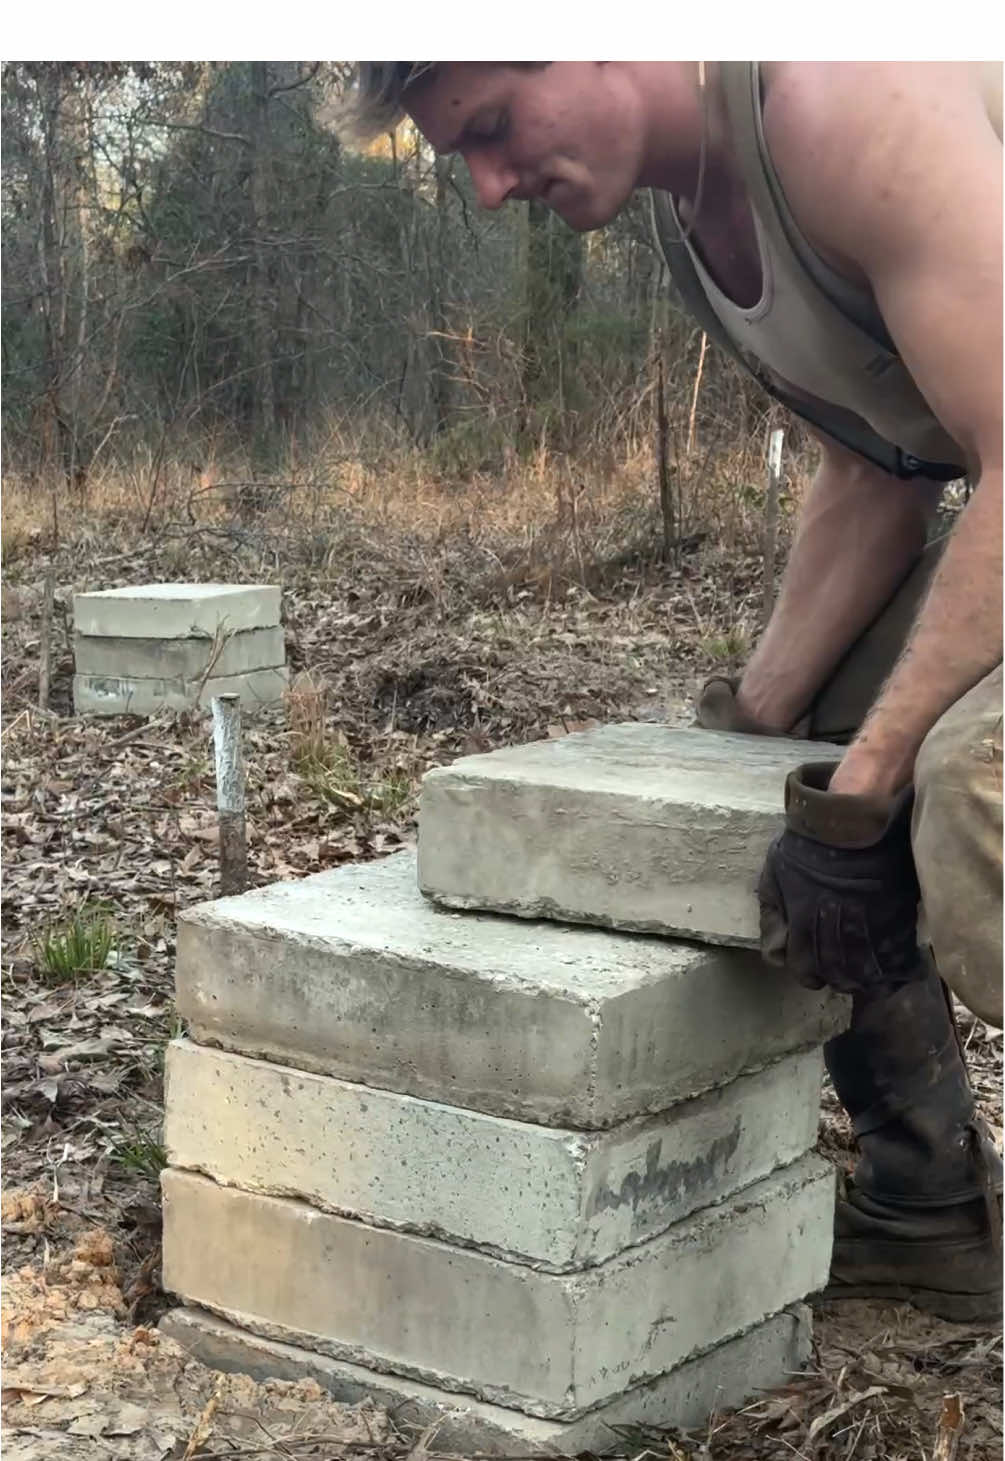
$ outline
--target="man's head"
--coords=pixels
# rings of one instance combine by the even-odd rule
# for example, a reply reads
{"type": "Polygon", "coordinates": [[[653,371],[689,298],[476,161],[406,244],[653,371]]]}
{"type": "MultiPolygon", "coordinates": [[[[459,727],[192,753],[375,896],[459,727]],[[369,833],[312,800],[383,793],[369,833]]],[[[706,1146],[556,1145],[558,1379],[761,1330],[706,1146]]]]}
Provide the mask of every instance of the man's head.
{"type": "Polygon", "coordinates": [[[540,198],[574,228],[583,231],[607,224],[620,210],[644,177],[647,143],[646,104],[632,65],[597,62],[443,62],[439,63],[361,62],[354,114],[357,134],[367,135],[388,129],[407,113],[437,153],[458,152],[467,164],[480,205],[495,209],[508,199],[540,198]]]}

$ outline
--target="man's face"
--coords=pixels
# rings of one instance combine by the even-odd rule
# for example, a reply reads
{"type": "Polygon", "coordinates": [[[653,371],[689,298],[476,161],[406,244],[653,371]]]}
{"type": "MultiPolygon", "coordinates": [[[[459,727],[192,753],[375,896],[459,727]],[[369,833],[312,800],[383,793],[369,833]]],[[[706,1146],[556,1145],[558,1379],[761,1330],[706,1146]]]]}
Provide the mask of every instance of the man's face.
{"type": "Polygon", "coordinates": [[[637,183],[644,149],[643,117],[635,94],[615,64],[591,62],[558,62],[527,69],[500,63],[446,62],[408,98],[408,111],[428,142],[439,153],[458,152],[466,161],[480,206],[493,210],[509,199],[540,198],[575,230],[584,231],[605,225],[622,209],[637,183]]]}

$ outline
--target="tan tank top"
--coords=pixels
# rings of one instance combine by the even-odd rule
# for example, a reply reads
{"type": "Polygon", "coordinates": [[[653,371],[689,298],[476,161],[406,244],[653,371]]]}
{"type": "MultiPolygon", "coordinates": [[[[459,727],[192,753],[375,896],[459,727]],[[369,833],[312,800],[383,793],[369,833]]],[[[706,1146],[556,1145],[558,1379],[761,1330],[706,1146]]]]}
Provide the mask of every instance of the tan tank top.
{"type": "Polygon", "coordinates": [[[927,463],[939,466],[927,475],[945,478],[964,475],[962,449],[940,425],[896,352],[871,294],[842,278],[814,252],[793,219],[765,145],[762,125],[759,67],[757,62],[722,62],[720,74],[737,163],[748,192],[761,262],[762,297],[749,309],[736,304],[719,289],[688,242],[678,243],[682,230],[672,198],[653,191],[653,219],[665,257],[684,298],[707,327],[712,322],[704,312],[710,309],[716,327],[711,331],[757,375],[767,389],[828,432],[899,475],[908,476],[927,463]],[[695,281],[703,294],[704,311],[696,309],[695,281]]]}

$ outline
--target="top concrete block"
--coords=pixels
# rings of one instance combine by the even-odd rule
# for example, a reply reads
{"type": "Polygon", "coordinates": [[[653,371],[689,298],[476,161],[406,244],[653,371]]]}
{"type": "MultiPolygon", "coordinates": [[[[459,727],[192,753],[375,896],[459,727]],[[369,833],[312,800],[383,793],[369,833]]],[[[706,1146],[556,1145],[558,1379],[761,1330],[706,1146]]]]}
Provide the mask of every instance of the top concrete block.
{"type": "Polygon", "coordinates": [[[214,636],[221,627],[230,633],[280,624],[280,591],[279,586],[205,583],[159,583],[74,594],[74,627],[77,635],[162,639],[214,636]]]}
{"type": "Polygon", "coordinates": [[[445,912],[421,896],[416,885],[414,857],[407,851],[375,863],[348,866],[184,910],[178,918],[176,1004],[196,1041],[397,1092],[544,1124],[599,1130],[634,1115],[659,1111],[795,1050],[821,1043],[847,1024],[846,1000],[801,988],[753,954],[556,924],[445,912]]]}
{"type": "Polygon", "coordinates": [[[758,945],[757,879],[769,844],[782,827],[784,781],[788,772],[803,761],[839,759],[844,749],[825,743],[628,723],[469,757],[426,773],[420,803],[418,870],[421,891],[452,908],[493,910],[531,918],[546,917],[722,943],[758,945]]]}

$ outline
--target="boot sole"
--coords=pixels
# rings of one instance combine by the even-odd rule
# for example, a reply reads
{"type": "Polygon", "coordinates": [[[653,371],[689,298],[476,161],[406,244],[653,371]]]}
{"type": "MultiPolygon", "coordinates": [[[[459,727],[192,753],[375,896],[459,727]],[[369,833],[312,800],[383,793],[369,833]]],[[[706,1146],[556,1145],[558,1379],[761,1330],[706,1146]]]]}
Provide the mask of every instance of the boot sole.
{"type": "Polygon", "coordinates": [[[1003,1311],[1002,1292],[975,1293],[951,1293],[914,1286],[878,1283],[840,1284],[830,1285],[812,1298],[817,1300],[834,1301],[849,1299],[884,1299],[902,1302],[946,1320],[960,1323],[1002,1320],[1003,1311]]]}

